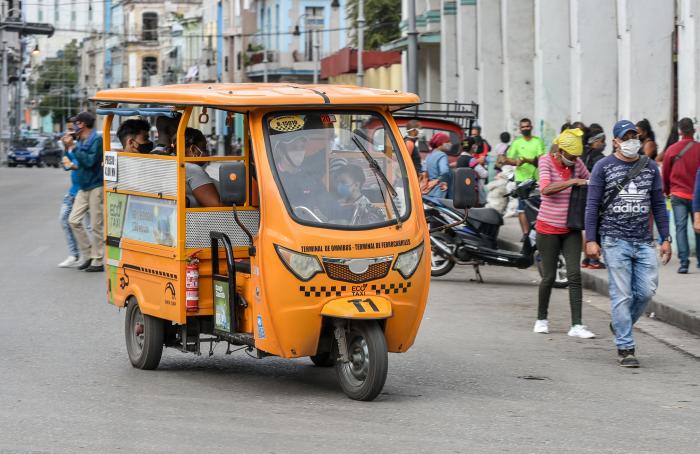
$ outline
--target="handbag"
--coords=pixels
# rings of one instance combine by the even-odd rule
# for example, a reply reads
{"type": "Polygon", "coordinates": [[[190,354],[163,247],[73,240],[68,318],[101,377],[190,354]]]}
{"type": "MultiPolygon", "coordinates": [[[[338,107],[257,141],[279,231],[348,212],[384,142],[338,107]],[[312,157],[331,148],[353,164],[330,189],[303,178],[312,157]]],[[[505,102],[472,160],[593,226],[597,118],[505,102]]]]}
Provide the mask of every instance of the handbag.
{"type": "Polygon", "coordinates": [[[572,230],[584,230],[585,226],[585,214],[587,195],[587,186],[573,186],[571,190],[567,215],[566,227],[572,230]]]}

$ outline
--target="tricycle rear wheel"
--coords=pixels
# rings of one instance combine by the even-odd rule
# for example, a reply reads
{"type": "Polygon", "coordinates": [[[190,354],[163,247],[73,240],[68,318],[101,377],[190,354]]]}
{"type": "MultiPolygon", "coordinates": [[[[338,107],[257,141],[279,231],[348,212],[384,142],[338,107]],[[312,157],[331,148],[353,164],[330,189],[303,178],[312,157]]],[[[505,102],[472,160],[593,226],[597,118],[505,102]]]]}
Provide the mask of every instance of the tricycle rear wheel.
{"type": "Polygon", "coordinates": [[[353,322],[346,332],[347,354],[349,361],[345,362],[339,357],[336,363],[336,372],[340,386],[349,398],[356,400],[365,401],[373,401],[382,390],[386,380],[388,368],[388,356],[386,340],[383,332],[377,321],[364,321],[362,322],[353,322]]]}
{"type": "Polygon", "coordinates": [[[126,313],[125,322],[125,334],[127,351],[132,365],[136,368],[147,370],[156,369],[161,359],[164,340],[164,327],[163,320],[147,315],[143,315],[135,298],[132,298],[129,302],[126,313]]]}

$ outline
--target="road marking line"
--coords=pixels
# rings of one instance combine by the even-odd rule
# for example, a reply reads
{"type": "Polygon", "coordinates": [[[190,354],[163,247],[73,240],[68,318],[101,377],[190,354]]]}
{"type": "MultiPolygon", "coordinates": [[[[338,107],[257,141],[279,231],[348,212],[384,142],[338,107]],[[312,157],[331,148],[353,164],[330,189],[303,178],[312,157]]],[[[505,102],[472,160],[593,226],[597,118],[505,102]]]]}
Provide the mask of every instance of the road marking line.
{"type": "Polygon", "coordinates": [[[41,255],[41,254],[49,249],[49,246],[40,246],[27,254],[27,256],[32,257],[37,257],[41,255]]]}

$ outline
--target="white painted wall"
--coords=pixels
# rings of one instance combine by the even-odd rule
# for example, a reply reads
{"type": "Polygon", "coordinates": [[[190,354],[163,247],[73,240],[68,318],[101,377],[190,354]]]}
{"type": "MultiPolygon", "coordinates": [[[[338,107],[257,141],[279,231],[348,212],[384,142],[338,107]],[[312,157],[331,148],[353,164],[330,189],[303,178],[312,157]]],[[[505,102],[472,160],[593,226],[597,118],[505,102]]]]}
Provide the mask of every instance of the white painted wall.
{"type": "MultiPolygon", "coordinates": [[[[535,56],[535,29],[534,0],[501,0],[501,14],[503,26],[504,58],[503,70],[501,76],[504,80],[504,122],[505,130],[516,131],[520,118],[527,117],[534,121],[535,107],[535,94],[534,87],[535,77],[533,60],[535,56]]],[[[488,77],[499,77],[498,73],[488,77]]],[[[480,6],[487,2],[481,1],[480,6]]],[[[482,110],[489,109],[487,105],[482,110]]]]}
{"type": "Polygon", "coordinates": [[[571,35],[569,16],[570,16],[570,2],[560,0],[535,0],[535,58],[534,62],[535,84],[535,113],[532,119],[536,130],[541,137],[548,143],[558,134],[561,124],[567,121],[571,121],[571,61],[570,57],[571,35]]]}
{"type": "Polygon", "coordinates": [[[457,90],[459,100],[466,102],[477,101],[478,95],[477,44],[477,35],[478,31],[476,14],[477,6],[470,4],[462,4],[458,0],[457,5],[458,10],[457,15],[457,29],[458,33],[455,39],[455,45],[458,61],[457,68],[459,80],[457,90]]]}
{"type": "Polygon", "coordinates": [[[618,15],[621,20],[619,32],[621,36],[619,76],[619,116],[635,121],[648,118],[657,136],[657,143],[664,144],[670,129],[672,93],[672,53],[671,40],[674,22],[674,2],[670,0],[618,0],[618,15]]]}
{"type": "MultiPolygon", "coordinates": [[[[457,14],[441,14],[441,34],[440,57],[440,100],[447,102],[459,101],[458,96],[460,83],[458,73],[458,69],[459,49],[457,45],[457,14]]],[[[443,0],[443,5],[440,10],[444,11],[444,6],[445,0],[443,0]]]]}
{"type": "Polygon", "coordinates": [[[679,0],[678,54],[678,118],[687,117],[692,118],[697,124],[700,114],[700,100],[698,96],[700,88],[700,23],[700,6],[697,0],[679,0]]]}
{"type": "Polygon", "coordinates": [[[572,12],[571,23],[572,31],[571,68],[571,119],[582,121],[586,124],[599,123],[609,135],[618,116],[617,109],[617,82],[618,76],[616,10],[615,2],[607,0],[571,0],[572,12]]]}
{"type": "Polygon", "coordinates": [[[477,41],[478,64],[477,69],[477,89],[478,95],[476,99],[480,106],[480,116],[479,121],[482,127],[482,134],[486,137],[496,137],[503,131],[506,126],[504,106],[504,59],[503,61],[501,2],[495,1],[480,2],[477,7],[478,34],[477,41]]]}

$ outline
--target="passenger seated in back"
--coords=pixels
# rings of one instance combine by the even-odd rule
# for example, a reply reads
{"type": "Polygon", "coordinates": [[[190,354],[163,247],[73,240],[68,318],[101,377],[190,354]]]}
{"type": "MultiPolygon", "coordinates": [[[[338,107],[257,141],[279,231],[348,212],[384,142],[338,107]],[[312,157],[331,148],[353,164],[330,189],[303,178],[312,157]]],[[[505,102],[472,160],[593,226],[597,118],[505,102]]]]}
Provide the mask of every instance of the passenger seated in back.
{"type": "Polygon", "coordinates": [[[167,116],[158,116],[155,121],[155,123],[158,134],[157,144],[153,151],[154,154],[167,155],[175,155],[175,148],[174,146],[181,115],[177,114],[173,119],[167,116]]]}
{"type": "Polygon", "coordinates": [[[146,121],[141,119],[130,119],[123,122],[119,127],[117,131],[117,136],[122,145],[124,152],[137,153],[149,153],[154,149],[154,144],[149,139],[150,124],[146,121]]]}
{"type": "MultiPolygon", "coordinates": [[[[219,195],[213,179],[208,175],[203,166],[206,163],[192,163],[190,162],[186,164],[186,193],[190,207],[208,207],[221,206],[219,195]]],[[[202,132],[194,128],[187,128],[185,134],[185,155],[188,157],[199,157],[208,156],[207,146],[207,142],[202,132]]]]}

